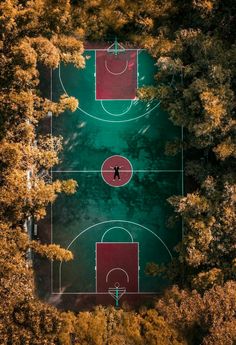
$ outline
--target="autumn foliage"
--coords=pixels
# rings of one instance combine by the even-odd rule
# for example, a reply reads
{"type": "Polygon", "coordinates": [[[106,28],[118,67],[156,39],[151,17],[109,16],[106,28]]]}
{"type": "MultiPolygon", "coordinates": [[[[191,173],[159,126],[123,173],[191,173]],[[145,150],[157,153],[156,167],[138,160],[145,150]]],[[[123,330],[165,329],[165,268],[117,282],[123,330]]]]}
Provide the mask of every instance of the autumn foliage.
{"type": "Polygon", "coordinates": [[[108,0],[64,1],[38,0],[3,0],[0,4],[0,271],[0,345],[80,344],[97,345],[129,344],[162,345],[234,345],[236,341],[236,313],[235,198],[235,73],[236,69],[235,24],[236,4],[231,0],[206,0],[180,1],[174,0],[118,1],[108,0]],[[173,123],[184,128],[184,142],[169,142],[166,146],[166,154],[174,155],[183,148],[185,158],[186,192],[184,196],[173,196],[167,201],[172,205],[175,216],[171,221],[182,217],[184,226],[184,239],[176,248],[177,256],[169,266],[159,266],[155,263],[149,263],[145,272],[151,276],[163,275],[173,282],[173,287],[164,292],[152,307],[141,306],[139,311],[98,307],[94,310],[77,313],[63,312],[39,300],[36,294],[31,256],[36,253],[51,260],[72,260],[72,253],[56,245],[47,245],[31,240],[26,230],[26,222],[30,219],[38,220],[44,218],[48,204],[54,201],[59,193],[73,194],[77,187],[76,181],[51,181],[49,170],[58,162],[58,154],[62,148],[62,138],[45,135],[37,129],[49,113],[58,116],[66,110],[75,111],[78,106],[78,100],[63,94],[57,103],[42,94],[39,87],[40,79],[40,68],[57,68],[60,62],[72,63],[78,68],[84,68],[83,46],[84,40],[109,40],[117,36],[120,40],[147,49],[156,60],[158,68],[155,86],[138,90],[138,97],[145,101],[157,97],[173,123]]]}

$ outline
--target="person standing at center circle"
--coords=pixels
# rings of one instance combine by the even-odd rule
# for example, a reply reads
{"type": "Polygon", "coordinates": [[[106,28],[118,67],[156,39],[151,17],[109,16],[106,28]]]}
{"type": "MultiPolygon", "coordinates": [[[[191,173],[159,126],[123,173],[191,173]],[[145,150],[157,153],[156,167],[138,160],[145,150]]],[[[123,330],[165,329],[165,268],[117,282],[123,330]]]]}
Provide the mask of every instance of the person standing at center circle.
{"type": "Polygon", "coordinates": [[[121,180],[120,175],[120,171],[119,171],[123,166],[114,165],[116,166],[112,167],[110,165],[110,168],[114,170],[113,182],[114,181],[116,180],[116,178],[119,180],[121,180]]]}

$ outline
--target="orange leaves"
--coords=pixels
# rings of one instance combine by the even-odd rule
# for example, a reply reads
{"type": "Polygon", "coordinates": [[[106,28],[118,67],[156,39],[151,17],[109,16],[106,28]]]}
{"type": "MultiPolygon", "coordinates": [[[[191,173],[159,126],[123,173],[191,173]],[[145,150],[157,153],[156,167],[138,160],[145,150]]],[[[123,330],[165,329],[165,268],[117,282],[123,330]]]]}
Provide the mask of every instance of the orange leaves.
{"type": "Polygon", "coordinates": [[[60,247],[59,245],[53,244],[45,245],[47,244],[42,244],[37,241],[31,241],[30,243],[30,247],[36,252],[42,256],[44,256],[48,258],[49,260],[68,261],[72,260],[73,258],[73,254],[69,251],[60,247]]]}

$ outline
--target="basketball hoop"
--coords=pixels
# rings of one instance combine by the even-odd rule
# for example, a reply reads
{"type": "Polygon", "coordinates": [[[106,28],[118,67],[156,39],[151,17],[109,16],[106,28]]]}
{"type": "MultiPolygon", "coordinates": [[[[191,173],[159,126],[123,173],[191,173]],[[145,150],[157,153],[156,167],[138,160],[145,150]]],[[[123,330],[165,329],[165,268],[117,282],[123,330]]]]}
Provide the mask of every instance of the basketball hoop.
{"type": "Polygon", "coordinates": [[[110,46],[107,48],[107,52],[110,53],[114,54],[116,57],[119,53],[123,53],[125,52],[125,48],[120,44],[118,43],[117,38],[116,38],[114,43],[110,46]]]}
{"type": "Polygon", "coordinates": [[[119,305],[119,301],[122,296],[126,293],[126,288],[124,287],[120,287],[120,285],[117,281],[114,285],[115,286],[108,289],[108,293],[115,299],[116,303],[116,307],[120,306],[119,305]]]}

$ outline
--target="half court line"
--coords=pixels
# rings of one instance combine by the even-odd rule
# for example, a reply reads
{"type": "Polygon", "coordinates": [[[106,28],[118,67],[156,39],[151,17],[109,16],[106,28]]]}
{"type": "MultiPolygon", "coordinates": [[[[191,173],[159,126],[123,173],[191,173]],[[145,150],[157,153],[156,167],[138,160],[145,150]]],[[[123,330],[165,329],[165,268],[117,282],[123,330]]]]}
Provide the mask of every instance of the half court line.
{"type": "MultiPolygon", "coordinates": [[[[169,172],[181,172],[182,174],[182,170],[122,170],[121,168],[120,172],[126,172],[143,173],[147,173],[169,172]]],[[[54,170],[56,171],[52,171],[52,173],[99,173],[102,171],[100,170],[54,170]]],[[[106,173],[113,172],[113,170],[112,170],[103,170],[103,172],[108,172],[106,173]]]]}

